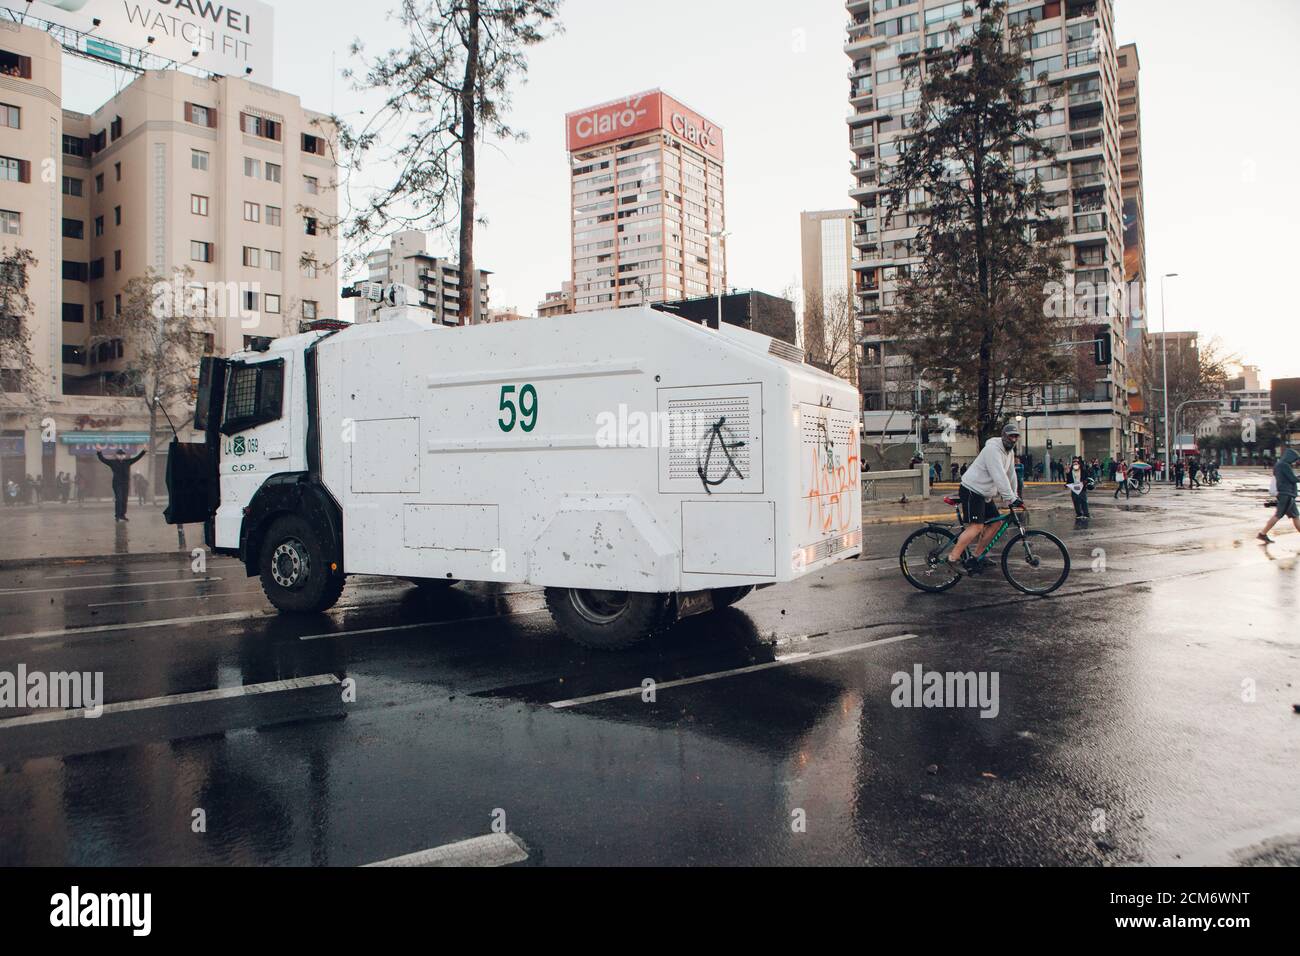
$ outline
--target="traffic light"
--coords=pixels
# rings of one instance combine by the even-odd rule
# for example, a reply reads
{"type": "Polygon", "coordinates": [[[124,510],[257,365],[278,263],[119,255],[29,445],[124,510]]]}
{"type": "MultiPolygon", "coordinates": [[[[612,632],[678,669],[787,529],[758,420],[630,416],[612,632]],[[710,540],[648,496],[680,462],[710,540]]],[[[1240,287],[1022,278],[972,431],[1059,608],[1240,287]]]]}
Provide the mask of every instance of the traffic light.
{"type": "Polygon", "coordinates": [[[1109,329],[1098,327],[1094,344],[1094,357],[1096,366],[1108,367],[1112,360],[1112,346],[1111,333],[1109,329]]]}

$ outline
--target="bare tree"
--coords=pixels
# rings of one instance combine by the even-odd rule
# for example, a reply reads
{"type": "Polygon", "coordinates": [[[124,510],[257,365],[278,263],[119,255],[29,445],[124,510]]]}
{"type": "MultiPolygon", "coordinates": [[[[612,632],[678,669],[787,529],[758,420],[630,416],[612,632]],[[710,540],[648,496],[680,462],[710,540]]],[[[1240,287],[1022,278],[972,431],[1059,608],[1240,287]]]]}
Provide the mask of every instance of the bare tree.
{"type": "Polygon", "coordinates": [[[526,48],[563,29],[556,18],[560,0],[403,0],[395,15],[409,35],[406,45],[371,60],[364,57],[361,41],[354,41],[351,52],[361,59],[363,75],[357,79],[357,89],[383,91],[386,101],[359,130],[340,122],[340,142],[356,166],[377,161],[396,170],[391,184],[369,195],[345,232],[345,238],[361,244],[387,233],[391,226],[446,231],[458,220],[463,317],[471,324],[476,318],[474,231],[476,222],[477,152],[479,141],[489,135],[502,141],[526,138],[506,122],[513,86],[527,78],[526,48]]]}
{"type": "Polygon", "coordinates": [[[850,292],[846,289],[825,294],[819,290],[806,293],[804,305],[803,330],[804,348],[810,363],[848,381],[856,387],[858,383],[857,368],[858,335],[855,302],[850,292]]]}
{"type": "Polygon", "coordinates": [[[39,409],[47,394],[44,382],[33,358],[29,322],[33,306],[27,293],[29,272],[36,264],[36,259],[28,249],[12,249],[0,253],[0,417],[25,416],[39,409]]]}
{"type": "MultiPolygon", "coordinates": [[[[192,286],[193,272],[188,266],[174,270],[170,277],[151,269],[129,280],[122,291],[122,310],[98,323],[91,349],[104,342],[121,341],[127,366],[113,388],[119,394],[142,399],[149,416],[149,459],[154,460],[159,413],[172,421],[193,403],[200,360],[205,351],[210,328],[205,300],[192,286]]],[[[156,490],[151,482],[151,495],[156,497],[156,490]]]]}
{"type": "MultiPolygon", "coordinates": [[[[1202,346],[1194,347],[1187,345],[1181,338],[1162,352],[1160,336],[1148,335],[1144,342],[1142,393],[1149,396],[1153,423],[1164,418],[1164,371],[1167,363],[1168,393],[1168,408],[1170,417],[1183,402],[1224,399],[1232,367],[1239,364],[1237,357],[1226,352],[1221,341],[1216,338],[1202,346]]],[[[1188,405],[1179,416],[1178,428],[1194,430],[1203,420],[1219,412],[1213,405],[1188,405]]],[[[1172,434],[1173,420],[1169,422],[1172,440],[1177,442],[1177,436],[1172,434]]],[[[1157,434],[1163,436],[1163,423],[1157,427],[1157,434]]]]}

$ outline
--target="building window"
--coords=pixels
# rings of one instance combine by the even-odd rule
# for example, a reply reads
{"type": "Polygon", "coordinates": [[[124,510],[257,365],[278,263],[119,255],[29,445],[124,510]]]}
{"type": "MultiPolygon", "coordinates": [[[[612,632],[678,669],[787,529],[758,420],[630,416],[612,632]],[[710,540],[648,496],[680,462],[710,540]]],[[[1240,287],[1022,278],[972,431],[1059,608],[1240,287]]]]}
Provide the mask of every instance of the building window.
{"type": "Polygon", "coordinates": [[[62,360],[64,364],[84,365],[86,361],[85,350],[77,345],[62,345],[62,360]]]}
{"type": "Polygon", "coordinates": [[[261,164],[260,160],[248,157],[244,157],[244,173],[246,177],[261,178],[261,164]]]}
{"type": "Polygon", "coordinates": [[[251,268],[260,268],[260,249],[253,247],[243,247],[243,266],[251,268]]]}
{"type": "Polygon", "coordinates": [[[114,299],[114,315],[120,316],[122,312],[122,298],[121,294],[115,294],[114,299]]]}
{"type": "Polygon", "coordinates": [[[102,194],[104,187],[104,175],[101,173],[95,175],[95,188],[97,194],[102,194]]]}
{"type": "Polygon", "coordinates": [[[204,171],[209,170],[209,163],[210,153],[201,150],[191,149],[191,164],[193,169],[204,171]]]}
{"type": "Polygon", "coordinates": [[[69,303],[65,302],[62,306],[62,321],[72,323],[84,324],[84,306],[78,303],[69,303]]]}
{"type": "Polygon", "coordinates": [[[0,210],[0,235],[21,235],[21,215],[18,211],[4,210],[0,210]]]}
{"type": "Polygon", "coordinates": [[[300,263],[300,270],[303,276],[307,278],[316,278],[318,274],[317,263],[313,260],[308,260],[300,263]]]}
{"type": "Polygon", "coordinates": [[[255,223],[260,221],[260,204],[249,202],[244,202],[244,220],[255,223]]]}
{"type": "Polygon", "coordinates": [[[309,320],[315,320],[318,316],[318,302],[311,300],[302,300],[302,318],[309,320]]]}
{"type": "Polygon", "coordinates": [[[272,314],[279,314],[281,310],[280,305],[281,300],[279,294],[271,294],[269,293],[264,295],[264,301],[265,311],[272,314]]]}
{"type": "Polygon", "coordinates": [[[84,138],[65,134],[62,137],[63,144],[62,149],[64,154],[79,157],[86,157],[88,146],[87,142],[84,138]]]}
{"type": "Polygon", "coordinates": [[[273,250],[265,250],[266,265],[269,270],[278,272],[281,271],[281,252],[273,250]]]}
{"type": "Polygon", "coordinates": [[[256,312],[258,307],[258,292],[247,290],[243,294],[243,307],[245,312],[256,312]]]}
{"type": "Polygon", "coordinates": [[[101,322],[104,318],[104,305],[103,301],[96,301],[93,306],[93,318],[95,322],[101,322]]]}
{"type": "Polygon", "coordinates": [[[94,218],[94,236],[99,237],[104,235],[104,217],[101,215],[94,218]]]}
{"type": "Polygon", "coordinates": [[[209,263],[213,261],[213,243],[197,241],[191,241],[191,260],[193,261],[209,263]]]}
{"type": "Polygon", "coordinates": [[[195,194],[191,195],[191,206],[192,214],[202,216],[209,216],[209,197],[195,194]]]}
{"type": "Polygon", "coordinates": [[[77,178],[64,176],[63,178],[62,191],[64,195],[79,197],[83,195],[83,181],[77,178]]]}
{"type": "Polygon", "coordinates": [[[265,165],[266,179],[271,182],[280,183],[282,180],[282,167],[278,164],[267,162],[265,165]]]}
{"type": "Polygon", "coordinates": [[[30,57],[14,53],[7,50],[0,50],[0,74],[26,79],[32,79],[32,62],[30,57]]]}
{"type": "Polygon", "coordinates": [[[115,226],[120,226],[122,223],[122,210],[120,205],[114,207],[115,226]]]}
{"type": "Polygon", "coordinates": [[[79,239],[84,238],[84,222],[80,220],[64,218],[62,221],[62,234],[64,238],[79,239]]]}
{"type": "Polygon", "coordinates": [[[273,226],[281,226],[281,211],[280,207],[267,205],[266,210],[266,224],[273,226]]]}
{"type": "Polygon", "coordinates": [[[304,133],[302,136],[302,151],[319,155],[325,155],[325,141],[320,137],[304,133]]]}
{"type": "Polygon", "coordinates": [[[317,177],[308,176],[304,176],[304,185],[307,193],[312,194],[318,194],[319,190],[319,181],[317,177]]]}
{"type": "Polygon", "coordinates": [[[122,265],[122,255],[121,250],[114,250],[114,270],[120,272],[122,265]]]}
{"type": "Polygon", "coordinates": [[[281,140],[281,132],[282,124],[278,121],[246,113],[241,113],[241,127],[246,134],[277,141],[281,140]]]}
{"type": "Polygon", "coordinates": [[[304,229],[306,235],[314,236],[317,235],[317,221],[315,217],[304,217],[304,229]]]}
{"type": "Polygon", "coordinates": [[[62,276],[63,280],[84,282],[88,281],[89,272],[87,263],[82,262],[78,262],[66,259],[62,261],[62,276]]]}
{"type": "MultiPolygon", "coordinates": [[[[21,112],[19,107],[4,103],[0,103],[0,126],[12,128],[16,129],[21,128],[20,118],[21,112]]],[[[69,137],[64,136],[65,140],[69,137]]]]}
{"type": "Polygon", "coordinates": [[[15,158],[0,156],[0,181],[25,182],[30,182],[30,168],[27,161],[15,158]]]}
{"type": "Polygon", "coordinates": [[[115,181],[121,182],[121,163],[117,161],[114,165],[115,175],[115,181]]]}
{"type": "Polygon", "coordinates": [[[104,260],[102,257],[92,261],[89,265],[89,278],[91,281],[102,279],[104,275],[104,260]]]}
{"type": "Polygon", "coordinates": [[[123,121],[120,116],[116,116],[110,125],[110,137],[112,141],[116,141],[122,134],[123,128],[123,121]]]}
{"type": "Polygon", "coordinates": [[[217,113],[215,109],[187,102],[184,106],[185,121],[210,128],[217,128],[217,113]]]}

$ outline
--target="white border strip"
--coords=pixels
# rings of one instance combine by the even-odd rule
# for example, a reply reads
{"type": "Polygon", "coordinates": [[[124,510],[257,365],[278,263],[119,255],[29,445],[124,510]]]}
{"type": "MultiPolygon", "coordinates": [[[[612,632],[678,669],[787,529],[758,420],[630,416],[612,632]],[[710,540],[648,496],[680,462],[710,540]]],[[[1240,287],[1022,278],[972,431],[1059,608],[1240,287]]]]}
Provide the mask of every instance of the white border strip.
{"type": "MultiPolygon", "coordinates": [[[[921,635],[915,634],[905,634],[818,652],[792,654],[775,661],[680,679],[655,683],[656,691],[758,672],[788,665],[837,656],[873,647],[915,639],[921,635]]],[[[590,696],[552,702],[548,705],[554,709],[565,709],[620,698],[637,696],[644,692],[645,687],[638,686],[590,696]]]]}

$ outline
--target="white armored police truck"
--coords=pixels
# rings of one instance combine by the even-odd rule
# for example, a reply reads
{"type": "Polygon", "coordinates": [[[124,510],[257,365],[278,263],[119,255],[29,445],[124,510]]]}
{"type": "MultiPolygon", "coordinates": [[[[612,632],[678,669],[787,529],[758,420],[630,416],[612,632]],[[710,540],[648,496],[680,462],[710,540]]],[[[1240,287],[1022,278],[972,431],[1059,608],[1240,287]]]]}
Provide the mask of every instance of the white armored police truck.
{"type": "Polygon", "coordinates": [[[427,312],[391,298],[379,321],[260,342],[229,359],[203,359],[195,421],[206,441],[173,444],[168,465],[169,523],[204,523],[207,546],[238,557],[283,612],[323,612],[339,598],[346,575],[396,576],[433,589],[463,581],[540,585],[559,629],[586,646],[623,647],[677,618],[733,604],[754,589],[794,579],[861,551],[858,395],[848,383],[805,364],[794,346],[741,328],[704,326],[658,310],[629,309],[453,328],[433,326],[427,312]]]}

